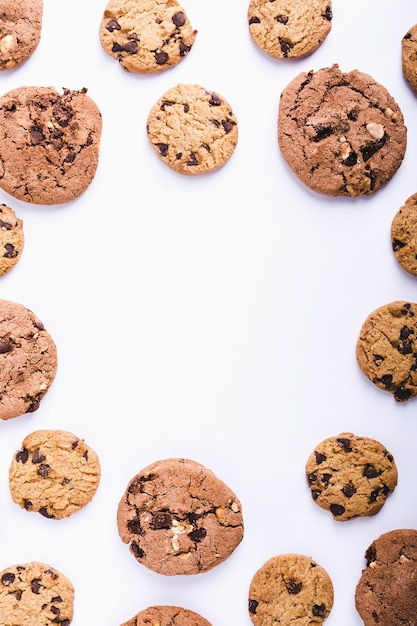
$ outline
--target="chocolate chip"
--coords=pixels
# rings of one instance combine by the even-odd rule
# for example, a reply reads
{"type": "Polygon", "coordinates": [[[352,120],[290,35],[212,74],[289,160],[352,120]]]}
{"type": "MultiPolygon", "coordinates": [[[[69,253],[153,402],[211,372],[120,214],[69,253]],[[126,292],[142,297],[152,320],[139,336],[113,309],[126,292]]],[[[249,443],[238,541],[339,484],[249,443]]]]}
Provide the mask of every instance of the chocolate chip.
{"type": "Polygon", "coordinates": [[[332,11],[330,6],[327,6],[325,11],[323,15],[323,18],[329,20],[327,21],[331,21],[333,16],[332,13],[332,11]]]}
{"type": "Polygon", "coordinates": [[[385,359],[386,358],[381,355],[374,354],[373,357],[374,363],[378,368],[381,364],[385,359]]]}
{"type": "Polygon", "coordinates": [[[2,220],[0,220],[0,227],[6,230],[10,230],[12,229],[12,225],[9,223],[2,220]]]}
{"type": "Polygon", "coordinates": [[[317,451],[315,451],[315,455],[316,463],[319,464],[323,463],[327,458],[324,454],[317,451]]]}
{"type": "Polygon", "coordinates": [[[404,355],[408,354],[412,354],[413,352],[412,342],[410,340],[406,340],[400,342],[397,348],[399,353],[404,355]]]}
{"type": "Polygon", "coordinates": [[[38,472],[39,476],[42,477],[48,477],[50,473],[50,466],[46,464],[42,463],[39,465],[38,472]]]}
{"type": "Polygon", "coordinates": [[[330,473],[325,473],[321,475],[321,479],[324,484],[327,485],[332,477],[332,474],[330,473]]]}
{"type": "Polygon", "coordinates": [[[155,528],[156,529],[167,529],[171,527],[172,521],[172,517],[170,513],[165,511],[166,512],[159,512],[155,514],[152,521],[155,528]]]}
{"type": "Polygon", "coordinates": [[[314,473],[309,473],[307,476],[307,481],[309,485],[310,485],[314,484],[317,480],[317,475],[314,473]]]}
{"type": "Polygon", "coordinates": [[[169,58],[168,54],[164,51],[159,51],[155,53],[155,60],[157,64],[158,65],[163,65],[167,63],[169,58]]]}
{"type": "Polygon", "coordinates": [[[131,520],[130,519],[127,523],[127,529],[133,534],[138,535],[142,535],[144,532],[141,526],[139,517],[131,520]]]}
{"type": "Polygon", "coordinates": [[[107,23],[106,28],[109,32],[113,32],[115,30],[120,30],[121,28],[121,27],[116,20],[111,20],[107,23]]]}
{"type": "Polygon", "coordinates": [[[312,140],[315,142],[319,142],[333,134],[333,128],[330,126],[325,126],[318,129],[315,136],[312,140]]]}
{"type": "Polygon", "coordinates": [[[156,144],[155,144],[159,151],[160,155],[164,157],[167,155],[168,151],[168,144],[164,143],[158,143],[156,144]]]}
{"type": "Polygon", "coordinates": [[[378,488],[374,490],[373,490],[370,495],[369,499],[369,503],[372,503],[376,501],[380,492],[380,489],[378,488]]]}
{"type": "Polygon", "coordinates": [[[17,252],[12,244],[9,243],[4,246],[5,249],[4,258],[14,258],[18,256],[18,252],[17,252]]]}
{"type": "Polygon", "coordinates": [[[337,517],[343,515],[343,514],[345,511],[345,507],[341,506],[343,505],[335,504],[331,504],[330,506],[330,510],[333,515],[337,517]]]}
{"type": "Polygon", "coordinates": [[[184,25],[186,22],[186,18],[183,12],[178,12],[173,15],[172,20],[176,27],[180,27],[184,25]]]}
{"type": "Polygon", "coordinates": [[[31,592],[38,595],[43,587],[41,584],[39,579],[33,579],[31,583],[31,592]]]}
{"type": "Polygon", "coordinates": [[[292,578],[291,578],[286,581],[285,582],[288,592],[293,595],[299,594],[301,590],[303,585],[301,581],[297,581],[296,579],[292,578]]]}
{"type": "Polygon", "coordinates": [[[11,572],[7,572],[2,575],[1,581],[3,585],[8,586],[13,583],[15,579],[15,575],[11,572]]]}
{"type": "Polygon", "coordinates": [[[393,251],[395,252],[406,246],[406,243],[397,239],[394,239],[392,243],[393,251]]]}
{"type": "Polygon", "coordinates": [[[348,483],[350,484],[345,485],[342,489],[343,494],[348,498],[352,497],[356,492],[357,491],[353,483],[348,483]]]}
{"type": "Polygon", "coordinates": [[[40,515],[48,519],[53,519],[54,517],[53,515],[49,513],[46,507],[41,507],[38,512],[39,512],[40,515]]]}
{"type": "Polygon", "coordinates": [[[43,127],[38,125],[39,126],[34,126],[29,130],[31,144],[34,145],[38,145],[43,142],[45,138],[43,130],[43,127]]]}
{"type": "Polygon", "coordinates": [[[188,159],[186,164],[189,166],[196,166],[198,165],[198,161],[196,155],[193,153],[191,153],[188,159]]]}
{"type": "Polygon", "coordinates": [[[256,16],[249,18],[249,25],[254,24],[258,24],[260,23],[260,19],[256,16]]]}
{"type": "Polygon", "coordinates": [[[284,58],[287,58],[289,53],[290,53],[292,46],[289,42],[279,39],[280,46],[282,54],[283,54],[284,58]]]}
{"type": "Polygon", "coordinates": [[[192,46],[187,45],[181,40],[179,44],[179,47],[180,57],[183,57],[187,55],[191,49],[192,46]]]}
{"type": "Polygon", "coordinates": [[[212,93],[210,98],[209,103],[212,106],[219,106],[222,104],[222,100],[221,99],[216,93],[212,93]]]}
{"type": "Polygon", "coordinates": [[[113,53],[122,52],[124,51],[124,46],[122,45],[117,42],[113,42],[112,49],[112,51],[113,53]]]}
{"type": "Polygon", "coordinates": [[[353,151],[349,153],[349,154],[344,160],[343,158],[343,162],[346,166],[350,167],[355,166],[358,160],[358,156],[356,152],[354,151],[353,151]]]}
{"type": "Polygon", "coordinates": [[[195,530],[188,534],[188,535],[192,541],[199,542],[203,540],[206,537],[207,533],[206,529],[202,528],[200,528],[195,530]]]}
{"type": "Polygon", "coordinates": [[[347,453],[352,451],[352,449],[350,445],[350,439],[346,438],[338,438],[337,441],[342,447],[345,453],[346,452],[347,453]]]}
{"type": "Polygon", "coordinates": [[[221,123],[226,134],[227,134],[232,130],[234,125],[233,123],[226,120],[222,120],[221,123]]]}
{"type": "Polygon", "coordinates": [[[131,54],[136,54],[138,51],[138,44],[136,40],[135,39],[131,39],[125,44],[123,48],[126,53],[131,54]]]}
{"type": "Polygon", "coordinates": [[[366,464],[363,471],[363,476],[367,477],[368,478],[375,478],[379,476],[380,472],[371,464],[366,464]]]}
{"type": "Polygon", "coordinates": [[[16,453],[15,458],[16,461],[22,463],[26,463],[28,459],[29,454],[27,449],[26,448],[22,448],[21,450],[16,453]]]}
{"type": "Polygon", "coordinates": [[[395,392],[394,396],[396,400],[400,401],[404,401],[408,400],[411,396],[412,394],[411,390],[410,390],[403,386],[400,386],[395,392]]]}
{"type": "Polygon", "coordinates": [[[32,459],[32,463],[36,464],[39,463],[40,463],[45,460],[46,457],[42,454],[41,453],[39,448],[33,452],[32,459]]]}
{"type": "Polygon", "coordinates": [[[321,605],[314,604],[312,608],[312,612],[315,617],[323,617],[325,616],[326,610],[324,603],[320,604],[321,605]]]}
{"type": "Polygon", "coordinates": [[[361,152],[364,162],[368,161],[369,159],[385,145],[385,136],[380,139],[361,148],[361,152]]]}
{"type": "Polygon", "coordinates": [[[287,15],[279,15],[276,19],[276,20],[284,25],[286,25],[287,24],[289,19],[287,15]]]}
{"type": "Polygon", "coordinates": [[[52,605],[50,611],[51,609],[51,613],[56,616],[59,617],[59,616],[61,612],[59,608],[55,606],[52,605]]]}
{"type": "Polygon", "coordinates": [[[400,337],[402,340],[408,338],[410,334],[414,334],[414,330],[408,327],[409,326],[403,326],[400,332],[400,337]]]}
{"type": "Polygon", "coordinates": [[[391,374],[385,374],[380,379],[376,379],[380,382],[388,389],[392,386],[393,378],[391,374]]]}
{"type": "Polygon", "coordinates": [[[258,601],[251,599],[249,599],[248,608],[249,612],[253,614],[256,614],[257,608],[259,603],[258,602],[258,601]]]}
{"type": "Polygon", "coordinates": [[[320,496],[321,492],[320,490],[315,489],[311,491],[312,496],[313,500],[318,500],[316,499],[320,496]]]}
{"type": "Polygon", "coordinates": [[[12,351],[13,347],[13,342],[9,339],[0,339],[0,354],[4,354],[12,351]]]}
{"type": "Polygon", "coordinates": [[[26,499],[25,498],[23,505],[24,503],[24,508],[25,510],[29,510],[31,509],[33,505],[31,501],[26,499]]]}
{"type": "Polygon", "coordinates": [[[131,545],[130,550],[131,548],[132,553],[137,559],[142,558],[145,556],[145,553],[139,546],[136,542],[132,542],[131,545]]]}

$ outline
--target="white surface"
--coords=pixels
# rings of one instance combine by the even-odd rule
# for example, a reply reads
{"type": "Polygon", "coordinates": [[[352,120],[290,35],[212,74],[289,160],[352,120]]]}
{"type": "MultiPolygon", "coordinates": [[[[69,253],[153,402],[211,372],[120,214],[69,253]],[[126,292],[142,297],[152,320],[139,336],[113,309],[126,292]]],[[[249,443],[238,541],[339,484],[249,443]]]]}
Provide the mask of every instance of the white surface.
{"type": "Polygon", "coordinates": [[[0,297],[24,304],[38,315],[56,341],[59,357],[58,376],[36,413],[0,423],[0,570],[15,563],[41,559],[67,574],[76,589],[74,626],[117,626],[150,604],[174,604],[196,610],[215,626],[251,624],[247,611],[248,586],[254,573],[268,558],[283,552],[308,554],[328,570],[335,586],[335,602],[327,626],[359,626],[362,622],[354,607],[354,590],[365,563],[363,553],[373,539],[392,528],[411,528],[417,524],[417,401],[401,404],[372,385],[357,368],[355,343],[363,320],[375,308],[397,298],[417,301],[417,282],[398,266],[390,246],[390,223],[396,211],[417,188],[417,102],[401,73],[401,38],[417,20],[417,10],[412,0],[402,0],[397,10],[388,0],[333,0],[333,28],[324,44],[306,60],[275,62],[256,48],[249,37],[244,0],[190,1],[182,3],[199,35],[189,56],[179,66],[155,76],[126,75],[101,49],[97,31],[105,3],[96,0],[63,2],[45,0],[42,40],[35,54],[23,67],[0,76],[2,92],[25,84],[79,89],[85,87],[102,111],[104,125],[99,168],[92,184],[81,198],[65,206],[44,207],[24,204],[0,192],[0,202],[9,203],[24,221],[26,244],[20,263],[1,280],[0,297]],[[275,136],[279,94],[296,73],[337,63],[344,72],[357,68],[384,84],[401,106],[408,129],[408,149],[402,166],[389,184],[370,198],[327,198],[310,192],[292,176],[281,157],[275,136]],[[171,456],[191,457],[211,468],[241,498],[245,523],[245,539],[227,561],[210,572],[192,577],[163,577],[138,564],[117,535],[116,508],[130,478],[151,461],[171,456]],[[150,107],[166,90],[180,82],[197,83],[222,94],[232,106],[239,123],[239,144],[225,168],[204,177],[182,178],[160,163],[147,143],[145,124],[150,107]],[[69,519],[55,522],[22,510],[11,501],[7,475],[10,461],[26,434],[40,428],[62,428],[83,437],[101,457],[102,480],[93,502],[69,519]],[[379,439],[394,455],[400,475],[397,489],[377,516],[339,524],[313,503],[304,478],[304,463],[318,441],[344,431],[379,439]]]}

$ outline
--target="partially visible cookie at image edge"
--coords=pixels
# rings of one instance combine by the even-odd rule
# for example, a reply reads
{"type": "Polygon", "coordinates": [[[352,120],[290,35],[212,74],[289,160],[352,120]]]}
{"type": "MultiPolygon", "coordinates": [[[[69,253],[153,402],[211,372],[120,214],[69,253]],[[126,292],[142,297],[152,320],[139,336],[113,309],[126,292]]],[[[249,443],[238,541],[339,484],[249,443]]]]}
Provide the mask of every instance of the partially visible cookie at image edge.
{"type": "Polygon", "coordinates": [[[403,75],[407,80],[416,96],[417,94],[417,24],[414,24],[408,31],[401,40],[401,47],[402,53],[401,58],[403,75]]]}
{"type": "Polygon", "coordinates": [[[11,0],[4,0],[1,4],[0,19],[0,70],[10,70],[19,67],[29,59],[39,45],[41,36],[43,15],[43,0],[19,0],[18,2],[11,0]]]}
{"type": "Polygon", "coordinates": [[[57,430],[36,430],[25,437],[20,448],[14,455],[9,470],[9,486],[13,501],[26,511],[39,513],[46,518],[58,520],[68,517],[86,506],[93,498],[99,485],[101,473],[99,458],[94,450],[82,439],[69,431],[57,430]]]}
{"type": "Polygon", "coordinates": [[[359,517],[376,515],[384,505],[388,496],[393,492],[397,484],[398,472],[393,456],[381,443],[373,439],[346,432],[326,439],[319,443],[309,457],[306,464],[306,479],[314,502],[320,507],[330,512],[336,521],[346,521],[359,517]]]}
{"type": "Polygon", "coordinates": [[[376,387],[391,394],[397,402],[405,402],[415,397],[417,392],[417,304],[405,301],[394,301],[377,308],[367,316],[361,327],[356,346],[356,356],[359,367],[364,374],[376,387]]]}
{"type": "Polygon", "coordinates": [[[391,225],[391,243],[394,254],[397,260],[404,270],[417,277],[417,192],[409,197],[407,199],[394,216],[391,225]]]}
{"type": "Polygon", "coordinates": [[[291,80],[281,93],[278,111],[278,143],[285,162],[302,183],[315,192],[330,196],[343,196],[354,197],[373,194],[390,181],[404,160],[407,143],[407,131],[401,109],[387,89],[369,75],[358,70],[343,72],[335,65],[315,71],[303,72],[291,80]]]}
{"type": "Polygon", "coordinates": [[[200,615],[193,611],[180,607],[175,606],[155,605],[143,610],[138,613],[128,621],[120,625],[121,626],[198,626],[212,626],[209,622],[200,615]]]}
{"type": "Polygon", "coordinates": [[[121,68],[127,72],[146,74],[160,72],[176,65],[188,55],[196,39],[197,31],[193,28],[185,11],[177,0],[110,0],[107,5],[100,24],[99,34],[102,47],[107,54],[119,62],[121,68]]]}
{"type": "Polygon", "coordinates": [[[286,0],[250,0],[248,11],[249,32],[255,44],[269,56],[278,59],[302,58],[314,52],[326,38],[331,29],[332,15],[332,5],[330,0],[294,0],[290,3],[286,0]]]}
{"type": "Polygon", "coordinates": [[[17,263],[20,259],[24,246],[23,220],[18,217],[13,209],[4,204],[0,204],[0,276],[2,276],[10,271],[17,263]]]}

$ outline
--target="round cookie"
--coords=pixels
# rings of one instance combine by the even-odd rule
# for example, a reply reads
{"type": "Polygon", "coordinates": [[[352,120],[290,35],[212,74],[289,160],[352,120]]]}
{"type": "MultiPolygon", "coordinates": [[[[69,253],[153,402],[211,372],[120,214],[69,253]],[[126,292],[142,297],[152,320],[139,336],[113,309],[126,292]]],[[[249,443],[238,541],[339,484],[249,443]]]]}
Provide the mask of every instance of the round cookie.
{"type": "Polygon", "coordinates": [[[144,74],[160,72],[176,65],[188,55],[196,39],[197,31],[193,29],[187,16],[180,3],[176,0],[110,0],[107,5],[102,18],[99,31],[100,41],[105,52],[110,56],[118,61],[124,71],[144,74]]]}
{"type": "Polygon", "coordinates": [[[72,622],[74,610],[74,587],[67,577],[49,565],[36,561],[23,564],[17,564],[9,567],[0,572],[0,608],[1,624],[7,625],[32,626],[36,625],[43,626],[68,626],[72,622]]]}
{"type": "Polygon", "coordinates": [[[145,610],[141,611],[128,621],[120,625],[123,626],[148,626],[152,625],[163,626],[212,626],[209,622],[200,615],[188,609],[174,606],[162,606],[158,605],[149,607],[145,610]]]}
{"type": "Polygon", "coordinates": [[[302,58],[314,52],[325,39],[331,30],[332,12],[331,0],[284,0],[250,0],[248,11],[249,32],[255,44],[268,55],[274,58],[281,59],[302,58]]]}
{"type": "Polygon", "coordinates": [[[391,238],[392,248],[396,258],[400,265],[410,274],[417,276],[417,193],[409,197],[394,216],[391,226],[391,238]]]}
{"type": "Polygon", "coordinates": [[[0,276],[4,275],[12,269],[20,259],[24,246],[23,221],[17,217],[14,210],[4,204],[0,204],[0,276]]]}
{"type": "Polygon", "coordinates": [[[250,618],[255,626],[271,626],[275,624],[297,624],[297,626],[318,626],[328,617],[333,606],[334,598],[333,584],[327,572],[311,558],[298,554],[283,554],[270,558],[255,574],[250,582],[248,610],[250,618]]]}
{"type": "Polygon", "coordinates": [[[417,530],[411,529],[396,529],[383,534],[371,544],[365,552],[366,564],[355,590],[355,602],[356,608],[363,621],[364,626],[403,626],[407,624],[411,625],[416,623],[417,607],[417,530]]]}
{"type": "Polygon", "coordinates": [[[70,432],[59,430],[38,430],[25,437],[19,450],[15,453],[9,469],[9,486],[13,501],[27,511],[39,513],[45,517],[58,520],[68,517],[88,504],[92,499],[98,487],[101,473],[98,456],[85,442],[70,432]]]}
{"type": "Polygon", "coordinates": [[[414,93],[417,95],[417,24],[414,24],[402,38],[401,45],[402,55],[401,59],[402,63],[402,73],[409,83],[414,93]]]}
{"type": "Polygon", "coordinates": [[[375,515],[382,508],[389,494],[393,492],[397,484],[398,474],[392,454],[378,441],[347,432],[323,440],[310,455],[306,464],[306,478],[314,502],[320,507],[330,512],[336,521],[346,521],[359,517],[375,515]]]}
{"type": "Polygon", "coordinates": [[[406,402],[417,395],[417,304],[404,301],[394,301],[378,308],[368,315],[361,328],[356,347],[356,356],[359,367],[366,377],[379,388],[392,394],[396,402],[406,402]]]}
{"type": "Polygon", "coordinates": [[[38,46],[41,36],[43,13],[43,0],[20,0],[17,2],[10,0],[3,0],[1,4],[0,21],[0,70],[8,70],[18,67],[28,60],[38,46]]]}
{"type": "Polygon", "coordinates": [[[0,419],[5,420],[36,411],[39,407],[42,399],[49,389],[56,375],[57,369],[57,350],[54,341],[40,320],[28,309],[21,304],[5,300],[0,300],[0,369],[2,373],[0,385],[0,419]]]}
{"type": "Polygon", "coordinates": [[[129,545],[130,551],[139,563],[158,573],[166,575],[190,575],[208,571],[228,558],[243,538],[243,521],[240,502],[232,490],[209,469],[194,461],[181,458],[173,458],[158,461],[146,467],[131,479],[119,504],[117,514],[118,532],[123,542],[129,545]]]}
{"type": "Polygon", "coordinates": [[[191,176],[215,171],[224,165],[232,155],[236,147],[238,139],[238,128],[237,121],[228,103],[222,96],[199,85],[187,84],[179,84],[166,92],[151,108],[147,121],[147,137],[157,157],[166,165],[177,173],[191,176]]]}
{"type": "Polygon", "coordinates": [[[0,140],[2,148],[2,161],[0,171],[0,188],[18,199],[31,203],[48,205],[65,203],[75,199],[83,193],[94,178],[98,164],[102,119],[99,109],[87,94],[87,90],[73,91],[65,88],[61,95],[52,87],[20,87],[6,93],[0,99],[0,140]]]}
{"type": "Polygon", "coordinates": [[[407,142],[407,130],[401,110],[386,88],[375,81],[371,76],[357,70],[344,73],[335,65],[315,71],[299,73],[283,90],[280,97],[278,116],[278,142],[283,157],[289,167],[302,183],[315,192],[330,196],[348,196],[352,197],[374,194],[393,177],[403,161],[407,142]]]}

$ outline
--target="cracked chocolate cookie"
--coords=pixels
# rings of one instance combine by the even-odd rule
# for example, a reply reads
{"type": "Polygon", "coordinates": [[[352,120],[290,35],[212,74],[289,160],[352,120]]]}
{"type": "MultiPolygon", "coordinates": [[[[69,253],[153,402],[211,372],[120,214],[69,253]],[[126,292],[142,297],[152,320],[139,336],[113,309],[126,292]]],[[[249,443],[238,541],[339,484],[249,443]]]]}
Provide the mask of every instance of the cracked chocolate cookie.
{"type": "Polygon", "coordinates": [[[114,59],[118,61],[122,69],[128,72],[143,74],[160,72],[176,65],[188,55],[196,39],[197,31],[193,29],[187,14],[177,0],[110,0],[107,5],[102,18],[99,33],[102,46],[105,52],[114,59]]]}
{"type": "Polygon", "coordinates": [[[363,621],[364,626],[403,626],[407,624],[412,625],[416,623],[417,607],[417,529],[396,529],[383,534],[371,544],[365,552],[366,566],[356,587],[355,596],[355,602],[356,608],[363,621]]]}
{"type": "Polygon", "coordinates": [[[409,197],[394,216],[391,226],[391,241],[393,251],[397,260],[404,270],[417,277],[417,193],[409,197]]]}
{"type": "Polygon", "coordinates": [[[378,441],[347,432],[323,440],[314,450],[308,458],[305,469],[307,482],[314,502],[320,507],[330,512],[336,521],[346,521],[359,517],[376,515],[384,504],[389,494],[393,492],[397,484],[398,474],[393,455],[378,441]]]}
{"type": "Polygon", "coordinates": [[[8,70],[18,67],[28,60],[38,46],[41,36],[43,13],[43,0],[20,0],[16,2],[12,0],[3,0],[1,4],[0,13],[0,70],[8,70]]]}
{"type": "Polygon", "coordinates": [[[303,72],[294,78],[281,93],[278,116],[278,142],[283,157],[289,167],[302,183],[315,192],[331,196],[356,196],[374,194],[393,177],[404,159],[407,141],[407,131],[400,107],[386,89],[367,74],[356,70],[344,74],[335,63],[333,66],[315,71],[303,72]]]}
{"type": "Polygon", "coordinates": [[[229,104],[222,96],[199,85],[187,84],[179,84],[166,92],[152,107],[148,117],[146,129],[148,139],[157,157],[171,169],[180,174],[193,176],[215,171],[224,165],[232,155],[236,147],[238,139],[238,124],[229,104]]]}
{"type": "Polygon", "coordinates": [[[101,473],[99,460],[95,451],[82,440],[70,432],[59,430],[38,430],[26,436],[20,449],[15,453],[9,469],[9,486],[13,501],[27,511],[39,513],[46,518],[59,520],[68,517],[87,505],[93,498],[98,487],[101,473]]]}
{"type": "Polygon", "coordinates": [[[57,367],[57,351],[55,343],[43,324],[34,313],[19,303],[4,300],[0,300],[0,419],[5,420],[36,411],[39,407],[42,399],[49,389],[56,375],[57,367]]]}
{"type": "Polygon", "coordinates": [[[152,625],[163,626],[212,626],[209,622],[200,615],[190,610],[181,607],[160,605],[158,606],[151,606],[135,615],[132,619],[120,625],[123,626],[148,626],[152,625]]]}
{"type": "Polygon", "coordinates": [[[365,320],[361,328],[356,347],[356,353],[357,361],[361,370],[370,381],[379,388],[392,394],[396,402],[405,402],[417,396],[417,304],[404,301],[395,301],[380,307],[372,312],[365,320]]]}
{"type": "Polygon", "coordinates": [[[0,276],[4,275],[12,269],[20,259],[24,246],[23,221],[17,217],[13,209],[2,203],[0,206],[0,276]]]}
{"type": "Polygon", "coordinates": [[[408,31],[401,40],[402,60],[402,70],[404,76],[410,85],[414,93],[417,95],[417,24],[414,24],[408,31]]]}
{"type": "Polygon", "coordinates": [[[87,90],[73,91],[65,89],[61,95],[52,87],[21,87],[4,94],[0,99],[0,141],[2,148],[0,158],[0,188],[20,200],[30,203],[48,205],[65,203],[74,200],[85,191],[94,178],[98,164],[102,121],[99,109],[87,94],[87,90]]]}
{"type": "Polygon", "coordinates": [[[9,567],[0,572],[0,625],[5,626],[13,625],[26,626],[52,626],[56,625],[69,626],[72,621],[74,612],[74,587],[67,577],[61,572],[47,564],[34,561],[23,564],[17,564],[9,567]]]}
{"type": "Polygon", "coordinates": [[[282,0],[250,0],[248,11],[248,17],[249,31],[253,41],[260,49],[273,58],[282,59],[300,58],[309,55],[316,50],[325,39],[331,30],[332,12],[332,6],[330,0],[282,0]]]}
{"type": "Polygon", "coordinates": [[[123,542],[129,545],[130,551],[137,561],[151,570],[164,575],[190,575],[208,571],[229,557],[243,538],[243,521],[240,501],[228,486],[224,483],[209,469],[194,461],[181,458],[172,458],[158,461],[146,467],[131,479],[119,504],[117,514],[118,532],[123,542]]]}
{"type": "Polygon", "coordinates": [[[333,606],[334,598],[333,584],[327,572],[311,558],[300,554],[282,554],[269,559],[255,574],[250,582],[248,610],[250,618],[255,626],[271,626],[278,623],[287,624],[297,624],[297,626],[319,626],[329,615],[333,606]]]}

